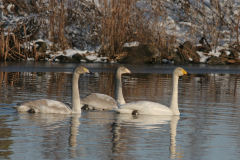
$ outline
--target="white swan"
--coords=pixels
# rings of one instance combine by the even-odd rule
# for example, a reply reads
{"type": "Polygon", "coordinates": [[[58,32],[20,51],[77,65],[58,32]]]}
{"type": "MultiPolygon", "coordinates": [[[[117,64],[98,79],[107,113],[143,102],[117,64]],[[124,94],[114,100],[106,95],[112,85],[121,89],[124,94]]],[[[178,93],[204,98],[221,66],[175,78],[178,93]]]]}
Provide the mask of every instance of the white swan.
{"type": "Polygon", "coordinates": [[[110,110],[116,108],[118,108],[119,105],[121,105],[125,104],[125,100],[124,100],[122,92],[122,88],[121,75],[127,73],[132,73],[127,68],[121,65],[122,66],[117,67],[116,71],[115,72],[115,99],[107,95],[98,93],[92,93],[82,100],[81,102],[84,106],[83,105],[82,109],[87,109],[104,110],[110,110]]]}
{"type": "Polygon", "coordinates": [[[82,65],[78,65],[74,70],[72,77],[72,108],[61,102],[53,100],[47,99],[43,99],[26,102],[21,103],[17,104],[18,105],[13,108],[15,109],[19,112],[28,112],[33,113],[37,112],[44,113],[53,113],[66,114],[77,113],[81,113],[81,108],[82,106],[80,102],[79,90],[78,85],[78,81],[80,74],[87,73],[89,73],[89,70],[83,66],[82,65]]]}
{"type": "Polygon", "coordinates": [[[173,83],[172,98],[170,108],[169,108],[166,106],[158,103],[147,101],[141,101],[129,103],[125,104],[121,106],[117,109],[113,109],[118,113],[139,114],[154,115],[180,115],[180,113],[178,107],[178,82],[179,76],[185,75],[189,74],[182,68],[178,67],[174,70],[173,75],[173,83]]]}

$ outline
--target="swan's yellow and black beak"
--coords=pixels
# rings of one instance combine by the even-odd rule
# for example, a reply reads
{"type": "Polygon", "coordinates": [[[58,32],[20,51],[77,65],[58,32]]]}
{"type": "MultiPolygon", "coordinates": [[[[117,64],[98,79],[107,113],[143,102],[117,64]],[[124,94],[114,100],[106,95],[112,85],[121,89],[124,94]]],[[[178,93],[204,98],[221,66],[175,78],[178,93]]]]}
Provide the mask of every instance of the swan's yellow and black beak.
{"type": "Polygon", "coordinates": [[[129,69],[125,68],[126,72],[126,73],[131,74],[131,71],[129,69]]]}
{"type": "Polygon", "coordinates": [[[94,72],[90,71],[88,71],[87,74],[94,74],[94,72]]]}
{"type": "Polygon", "coordinates": [[[94,74],[94,73],[90,71],[85,67],[84,68],[84,72],[90,74],[94,74]]]}
{"type": "Polygon", "coordinates": [[[187,70],[182,69],[182,73],[185,75],[192,75],[186,71],[187,70]]]}
{"type": "Polygon", "coordinates": [[[90,71],[86,68],[84,67],[83,69],[85,73],[90,73],[90,71]]]}

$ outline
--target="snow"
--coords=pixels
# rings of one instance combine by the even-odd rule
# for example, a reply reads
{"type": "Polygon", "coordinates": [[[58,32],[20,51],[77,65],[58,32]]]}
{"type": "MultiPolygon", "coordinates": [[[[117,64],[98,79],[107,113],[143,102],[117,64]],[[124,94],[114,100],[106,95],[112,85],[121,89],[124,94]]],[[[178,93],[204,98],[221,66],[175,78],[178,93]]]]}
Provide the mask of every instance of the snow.
{"type": "MultiPolygon", "coordinates": [[[[88,54],[90,55],[85,56],[86,59],[92,62],[106,62],[106,59],[109,57],[98,57],[98,55],[93,51],[84,50],[83,52],[83,50],[75,49],[66,49],[68,50],[61,51],[57,51],[58,54],[51,54],[50,57],[63,55],[64,56],[71,57],[76,54],[84,55],[88,54]]],[[[87,62],[87,61],[82,59],[81,62],[87,62]]],[[[54,59],[54,61],[59,61],[58,59],[54,59]]]]}
{"type": "Polygon", "coordinates": [[[47,39],[43,41],[46,43],[47,47],[47,49],[51,49],[50,48],[53,44],[54,43],[49,40],[47,39]]]}
{"type": "Polygon", "coordinates": [[[125,42],[124,47],[134,47],[139,46],[139,42],[135,41],[135,42],[126,43],[125,42]]]}
{"type": "MultiPolygon", "coordinates": [[[[62,51],[58,51],[55,53],[54,54],[50,54],[50,57],[58,56],[62,55],[64,56],[71,57],[76,54],[85,55],[86,55],[85,57],[88,61],[95,62],[107,62],[108,57],[98,57],[96,51],[90,50],[80,50],[75,48],[71,48],[62,51]]],[[[219,51],[227,48],[224,46],[228,46],[225,44],[224,45],[220,47],[220,46],[217,47],[208,53],[208,56],[203,53],[204,52],[197,51],[200,57],[200,62],[204,64],[209,57],[210,56],[214,56],[219,57],[221,53],[219,51]]],[[[47,44],[48,48],[54,43],[48,40],[38,39],[30,43],[30,51],[33,45],[33,42],[44,42],[47,44]]],[[[135,41],[135,42],[126,43],[125,42],[124,47],[129,47],[138,46],[139,44],[139,42],[135,41]]],[[[170,61],[171,60],[164,59],[161,61],[164,63],[174,63],[170,61]]],[[[29,48],[29,43],[26,43],[24,44],[26,48],[29,48]]],[[[35,59],[30,58],[26,59],[29,61],[33,61],[35,59]]],[[[231,53],[228,51],[226,51],[227,55],[228,55],[231,53]]],[[[85,60],[81,60],[81,62],[88,62],[85,60]]],[[[116,61],[112,61],[109,63],[116,63],[116,61]]],[[[194,59],[190,58],[188,59],[191,61],[194,59]]],[[[58,59],[54,59],[54,61],[59,61],[58,59]]],[[[46,61],[51,60],[49,59],[45,59],[46,61]]],[[[199,44],[196,44],[196,46],[199,46],[199,44]]],[[[50,51],[47,51],[47,53],[50,53],[50,51]]],[[[23,48],[23,45],[22,46],[23,48]]]]}
{"type": "Polygon", "coordinates": [[[82,59],[82,60],[79,61],[81,62],[87,62],[87,61],[82,59]]]}
{"type": "Polygon", "coordinates": [[[35,42],[43,42],[47,43],[42,39],[39,39],[35,40],[35,42]]]}
{"type": "MultiPolygon", "coordinates": [[[[205,63],[206,61],[209,57],[210,56],[214,56],[219,57],[221,54],[220,50],[224,49],[228,49],[222,46],[218,46],[218,47],[215,48],[217,49],[211,49],[213,50],[208,53],[209,56],[204,55],[204,53],[199,51],[196,52],[199,54],[200,58],[200,62],[205,63]]],[[[226,51],[227,55],[228,55],[231,53],[228,51],[226,51]]]]}
{"type": "Polygon", "coordinates": [[[54,59],[55,62],[59,62],[59,59],[54,59]]]}
{"type": "Polygon", "coordinates": [[[101,60],[101,59],[96,57],[95,55],[89,55],[85,57],[87,58],[85,59],[91,60],[89,61],[93,61],[100,62],[101,60]]]}
{"type": "Polygon", "coordinates": [[[9,4],[7,7],[7,9],[9,13],[14,13],[11,11],[12,10],[10,9],[15,7],[14,4],[9,4]]]}
{"type": "Polygon", "coordinates": [[[215,49],[211,49],[213,50],[209,52],[209,56],[210,55],[218,57],[222,54],[218,51],[224,48],[223,47],[219,47],[219,46],[215,49]],[[215,52],[215,50],[216,50],[216,51],[215,52]]]}
{"type": "Polygon", "coordinates": [[[162,63],[170,64],[174,64],[174,61],[169,60],[165,59],[162,59],[162,63]]]}
{"type": "Polygon", "coordinates": [[[201,52],[197,51],[198,55],[199,53],[200,58],[200,62],[206,62],[206,61],[208,58],[208,56],[206,56],[202,53],[204,52],[201,52]]]}
{"type": "Polygon", "coordinates": [[[88,51],[87,50],[83,51],[76,49],[66,49],[68,50],[61,51],[57,51],[58,55],[64,55],[70,57],[71,57],[76,54],[78,54],[76,53],[83,55],[81,54],[86,54],[88,51]]]}
{"type": "Polygon", "coordinates": [[[27,61],[34,61],[34,58],[27,58],[27,61]]]}
{"type": "Polygon", "coordinates": [[[164,63],[168,63],[168,60],[166,59],[162,59],[163,64],[164,63]]]}

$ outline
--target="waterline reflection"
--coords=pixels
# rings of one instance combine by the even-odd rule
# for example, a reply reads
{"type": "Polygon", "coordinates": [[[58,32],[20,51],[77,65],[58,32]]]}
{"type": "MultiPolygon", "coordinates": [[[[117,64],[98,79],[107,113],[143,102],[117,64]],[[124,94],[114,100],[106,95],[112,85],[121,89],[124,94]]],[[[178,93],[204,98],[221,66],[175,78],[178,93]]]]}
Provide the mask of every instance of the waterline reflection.
{"type": "Polygon", "coordinates": [[[81,114],[72,114],[71,120],[70,133],[69,142],[70,150],[69,148],[71,156],[69,157],[72,158],[77,157],[76,149],[77,147],[77,139],[78,131],[80,124],[79,118],[81,117],[81,114]]]}
{"type": "MultiPolygon", "coordinates": [[[[181,150],[180,148],[176,149],[176,144],[177,126],[178,120],[181,118],[178,116],[153,116],[143,115],[135,116],[128,114],[119,114],[117,115],[116,115],[115,119],[112,125],[112,129],[111,131],[113,135],[112,141],[113,145],[112,149],[114,154],[120,155],[127,154],[127,152],[128,144],[123,143],[127,135],[130,136],[128,139],[135,139],[134,135],[128,135],[127,131],[123,128],[126,126],[134,130],[141,130],[145,130],[146,133],[156,131],[157,133],[155,138],[158,138],[164,130],[163,131],[162,125],[170,124],[169,125],[169,130],[168,128],[170,140],[169,147],[169,158],[172,159],[176,159],[183,158],[183,154],[176,152],[181,150]]],[[[144,135],[139,136],[138,134],[139,137],[144,137],[144,135]]],[[[133,145],[136,146],[137,148],[137,145],[133,145]]],[[[139,132],[142,133],[141,131],[139,132]]]]}
{"type": "MultiPolygon", "coordinates": [[[[15,153],[21,157],[34,154],[32,158],[43,159],[49,159],[62,158],[66,159],[76,157],[77,140],[78,130],[80,124],[79,119],[81,116],[81,114],[64,115],[60,114],[41,114],[43,113],[28,114],[18,113],[19,117],[17,124],[24,124],[24,126],[16,126],[14,134],[12,138],[14,140],[14,144],[12,145],[12,149],[15,153]],[[63,150],[65,152],[66,148],[66,144],[69,144],[69,154],[63,154],[63,150]],[[34,148],[28,148],[29,144],[34,144],[34,148]],[[22,148],[22,146],[26,146],[27,148],[22,148]],[[69,131],[68,133],[65,131],[69,131]]],[[[12,158],[16,158],[14,155],[12,158]]]]}

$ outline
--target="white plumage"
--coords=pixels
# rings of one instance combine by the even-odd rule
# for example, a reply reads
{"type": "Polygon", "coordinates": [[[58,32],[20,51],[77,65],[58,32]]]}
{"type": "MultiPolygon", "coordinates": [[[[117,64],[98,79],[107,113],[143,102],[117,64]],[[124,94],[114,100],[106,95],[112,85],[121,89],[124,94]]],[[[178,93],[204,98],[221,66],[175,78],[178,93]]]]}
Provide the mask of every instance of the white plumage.
{"type": "Polygon", "coordinates": [[[107,95],[98,93],[91,93],[91,94],[86,97],[87,98],[82,99],[81,103],[84,105],[88,105],[87,107],[88,109],[101,110],[110,110],[114,108],[117,108],[118,107],[116,102],[115,99],[107,95]]]}
{"type": "Polygon", "coordinates": [[[78,85],[78,81],[80,74],[87,73],[89,73],[89,70],[84,67],[85,66],[79,65],[74,70],[72,77],[72,108],[61,102],[55,100],[45,99],[36,100],[27,102],[19,103],[13,108],[15,109],[19,112],[28,112],[33,113],[37,112],[44,113],[51,113],[66,114],[77,113],[81,113],[81,108],[82,106],[80,102],[79,90],[78,85]]]}
{"type": "Polygon", "coordinates": [[[114,109],[117,113],[136,114],[155,115],[180,115],[180,112],[178,106],[178,82],[179,76],[185,75],[188,74],[183,68],[178,67],[174,70],[173,75],[173,83],[172,98],[170,108],[164,105],[158,103],[146,101],[141,101],[128,103],[120,106],[118,109],[114,109]]]}
{"type": "Polygon", "coordinates": [[[120,106],[120,108],[115,110],[116,111],[120,113],[123,113],[132,114],[133,111],[137,111],[139,113],[137,114],[152,115],[173,115],[173,112],[166,106],[158,103],[147,101],[138,101],[136,102],[128,103],[124,105],[120,106]]]}
{"type": "Polygon", "coordinates": [[[98,93],[92,93],[85,98],[80,102],[84,105],[86,106],[82,107],[88,109],[103,110],[109,110],[113,109],[118,108],[119,105],[125,104],[125,103],[122,92],[122,88],[121,75],[127,73],[131,73],[127,68],[121,65],[121,66],[118,67],[115,72],[115,99],[107,95],[98,93]]]}

